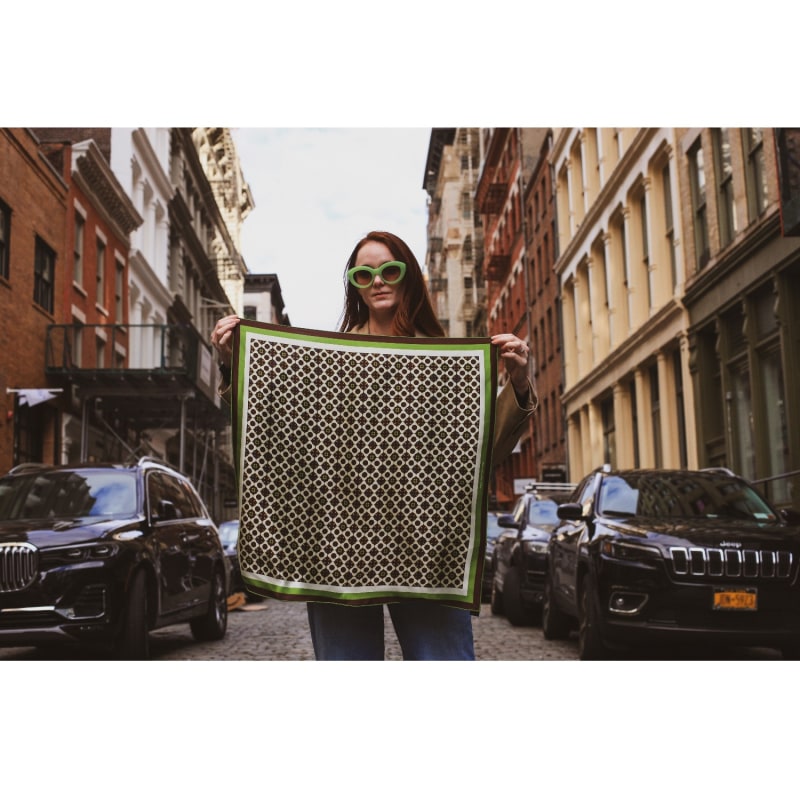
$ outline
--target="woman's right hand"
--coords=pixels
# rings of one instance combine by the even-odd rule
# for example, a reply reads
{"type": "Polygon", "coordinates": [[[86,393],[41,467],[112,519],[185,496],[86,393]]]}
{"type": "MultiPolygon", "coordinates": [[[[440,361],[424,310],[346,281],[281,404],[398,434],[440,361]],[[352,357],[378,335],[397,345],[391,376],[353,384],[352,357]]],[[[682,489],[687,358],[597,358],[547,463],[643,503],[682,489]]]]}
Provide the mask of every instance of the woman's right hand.
{"type": "Polygon", "coordinates": [[[230,368],[232,361],[232,345],[233,331],[240,321],[239,317],[235,315],[231,315],[222,318],[217,322],[211,335],[211,344],[217,350],[221,363],[230,368]]]}

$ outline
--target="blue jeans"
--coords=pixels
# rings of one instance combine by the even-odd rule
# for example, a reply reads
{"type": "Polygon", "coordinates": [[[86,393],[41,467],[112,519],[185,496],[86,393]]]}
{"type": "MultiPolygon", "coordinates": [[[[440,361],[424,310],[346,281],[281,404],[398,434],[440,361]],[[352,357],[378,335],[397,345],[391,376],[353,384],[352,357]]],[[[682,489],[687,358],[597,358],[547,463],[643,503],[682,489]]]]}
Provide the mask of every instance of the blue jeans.
{"type": "MultiPolygon", "coordinates": [[[[475,660],[471,615],[469,611],[450,607],[427,601],[406,601],[387,604],[404,660],[475,660]]],[[[316,660],[384,660],[384,611],[382,605],[364,606],[349,606],[326,603],[308,602],[307,607],[312,641],[316,660]]]]}

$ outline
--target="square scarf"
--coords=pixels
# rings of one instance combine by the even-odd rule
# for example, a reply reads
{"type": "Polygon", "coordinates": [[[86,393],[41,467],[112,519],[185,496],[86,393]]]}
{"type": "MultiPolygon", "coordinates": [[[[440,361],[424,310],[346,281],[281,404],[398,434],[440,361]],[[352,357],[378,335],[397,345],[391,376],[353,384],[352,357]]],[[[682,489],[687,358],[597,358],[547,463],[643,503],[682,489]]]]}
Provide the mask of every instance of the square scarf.
{"type": "Polygon", "coordinates": [[[234,332],[232,423],[240,507],[239,560],[244,581],[255,594],[283,599],[362,605],[414,599],[434,601],[475,611],[479,610],[497,378],[497,357],[489,339],[440,339],[364,336],[282,327],[243,319],[234,332]]]}

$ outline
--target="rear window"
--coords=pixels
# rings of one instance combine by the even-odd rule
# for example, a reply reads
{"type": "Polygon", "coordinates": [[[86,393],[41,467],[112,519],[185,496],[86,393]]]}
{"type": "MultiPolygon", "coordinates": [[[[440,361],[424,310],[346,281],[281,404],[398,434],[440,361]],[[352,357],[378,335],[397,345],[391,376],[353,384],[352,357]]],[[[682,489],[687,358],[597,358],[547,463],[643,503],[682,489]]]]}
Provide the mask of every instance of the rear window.
{"type": "Polygon", "coordinates": [[[83,517],[128,517],[136,514],[137,506],[136,478],[133,474],[119,471],[90,469],[78,471],[60,471],[6,476],[0,479],[0,520],[45,519],[57,519],[83,517]]]}

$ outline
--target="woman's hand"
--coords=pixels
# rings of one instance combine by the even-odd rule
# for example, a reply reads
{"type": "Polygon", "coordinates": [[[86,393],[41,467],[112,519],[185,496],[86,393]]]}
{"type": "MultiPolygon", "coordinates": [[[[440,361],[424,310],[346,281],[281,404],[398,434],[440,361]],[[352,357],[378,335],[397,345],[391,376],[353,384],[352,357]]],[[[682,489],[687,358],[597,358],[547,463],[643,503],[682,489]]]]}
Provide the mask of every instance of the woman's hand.
{"type": "Polygon", "coordinates": [[[217,322],[211,335],[211,344],[217,350],[220,361],[226,367],[230,368],[232,361],[232,343],[233,331],[240,321],[239,316],[231,315],[222,318],[217,322]]]}
{"type": "Polygon", "coordinates": [[[491,337],[492,344],[498,346],[500,356],[503,360],[510,379],[517,394],[522,398],[529,393],[529,349],[526,343],[511,333],[501,333],[491,337]]]}

